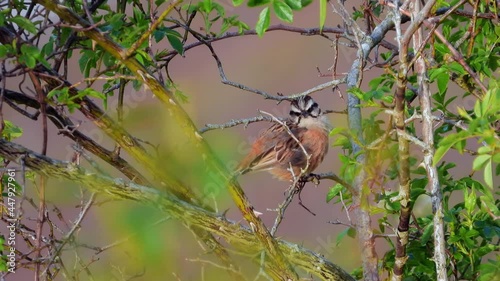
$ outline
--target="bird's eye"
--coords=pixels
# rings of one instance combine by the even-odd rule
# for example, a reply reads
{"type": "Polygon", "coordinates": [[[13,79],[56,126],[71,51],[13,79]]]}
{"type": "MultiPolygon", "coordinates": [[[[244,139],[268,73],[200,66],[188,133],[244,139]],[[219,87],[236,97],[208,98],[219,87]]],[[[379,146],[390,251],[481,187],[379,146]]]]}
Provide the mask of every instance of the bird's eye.
{"type": "Polygon", "coordinates": [[[314,112],[318,109],[318,105],[316,104],[314,104],[308,108],[307,111],[310,115],[312,113],[314,112]]]}

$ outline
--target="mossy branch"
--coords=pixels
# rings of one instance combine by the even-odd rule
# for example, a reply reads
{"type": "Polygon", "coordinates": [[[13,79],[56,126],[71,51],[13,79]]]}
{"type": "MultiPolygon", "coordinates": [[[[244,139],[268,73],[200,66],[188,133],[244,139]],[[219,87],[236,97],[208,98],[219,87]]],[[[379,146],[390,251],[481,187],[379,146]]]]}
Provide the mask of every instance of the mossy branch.
{"type": "MultiPolygon", "coordinates": [[[[64,21],[73,25],[79,25],[83,27],[81,31],[85,36],[93,40],[106,51],[119,60],[125,66],[141,81],[146,85],[158,99],[162,102],[166,109],[182,129],[187,144],[195,150],[200,157],[206,158],[206,164],[208,169],[222,176],[227,181],[229,191],[233,198],[233,200],[240,210],[244,217],[252,227],[256,235],[265,248],[270,258],[270,266],[268,271],[275,280],[290,279],[295,280],[299,277],[284,256],[273,237],[270,235],[269,231],[253,211],[253,207],[248,200],[242,189],[227,170],[215,156],[211,149],[200,134],[189,116],[184,110],[176,101],[174,94],[170,91],[139,62],[135,58],[131,57],[127,50],[116,43],[108,36],[101,32],[96,28],[92,27],[90,23],[80,17],[68,8],[53,1],[45,0],[38,0],[37,2],[49,10],[55,13],[64,21]]],[[[108,128],[107,134],[112,133],[108,128]]]]}
{"type": "MultiPolygon", "coordinates": [[[[29,168],[37,172],[53,178],[64,179],[80,184],[94,192],[120,199],[131,200],[154,206],[183,222],[188,225],[194,225],[213,234],[223,238],[230,244],[243,253],[258,254],[263,248],[261,242],[250,229],[228,220],[223,215],[219,215],[179,199],[169,192],[164,192],[154,188],[136,184],[130,181],[105,176],[90,172],[81,167],[69,162],[57,160],[36,153],[20,145],[0,139],[0,155],[5,158],[18,163],[22,162],[29,168]]],[[[275,242],[279,250],[293,265],[301,268],[325,280],[345,280],[354,281],[352,277],[338,266],[330,262],[319,255],[298,245],[276,238],[275,242]]]]}

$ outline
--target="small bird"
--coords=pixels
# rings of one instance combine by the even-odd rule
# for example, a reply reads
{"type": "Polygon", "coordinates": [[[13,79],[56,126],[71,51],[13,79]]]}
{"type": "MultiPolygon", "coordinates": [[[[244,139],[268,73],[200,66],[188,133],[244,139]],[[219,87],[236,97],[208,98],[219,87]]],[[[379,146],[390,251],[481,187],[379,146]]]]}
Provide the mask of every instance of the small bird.
{"type": "Polygon", "coordinates": [[[291,102],[290,116],[283,122],[289,129],[289,132],[283,124],[276,123],[261,134],[253,144],[249,153],[241,162],[235,171],[244,174],[253,171],[268,171],[278,179],[284,181],[293,181],[301,176],[308,176],[323,160],[328,150],[329,144],[329,133],[331,126],[326,116],[321,111],[317,103],[310,96],[305,96],[291,102]],[[308,162],[307,156],[304,152],[304,149],[310,157],[308,162]],[[291,136],[290,132],[294,135],[296,139],[291,136]],[[302,147],[297,141],[298,140],[302,145],[302,147]]]}

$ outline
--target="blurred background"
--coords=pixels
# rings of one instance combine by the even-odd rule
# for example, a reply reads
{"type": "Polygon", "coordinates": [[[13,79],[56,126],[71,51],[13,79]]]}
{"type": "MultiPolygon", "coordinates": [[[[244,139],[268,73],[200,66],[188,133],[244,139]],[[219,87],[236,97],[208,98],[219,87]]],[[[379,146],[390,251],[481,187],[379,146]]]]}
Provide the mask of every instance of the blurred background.
{"type": "MultiPolygon", "coordinates": [[[[226,272],[209,263],[217,260],[200,248],[194,235],[178,221],[170,218],[152,206],[147,206],[128,201],[116,201],[99,195],[72,242],[64,249],[65,273],[58,275],[58,280],[72,279],[77,280],[230,280],[226,272]]],[[[229,80],[273,94],[289,95],[299,93],[333,79],[329,70],[333,63],[335,54],[331,41],[319,36],[311,37],[289,32],[273,31],[265,34],[262,38],[247,36],[232,38],[213,43],[229,80]],[[321,78],[317,69],[327,75],[321,78]]],[[[289,102],[279,104],[255,94],[222,84],[215,61],[205,45],[186,51],[185,57],[177,56],[169,65],[170,74],[179,89],[188,97],[188,101],[182,105],[200,128],[209,123],[224,123],[230,120],[258,116],[260,109],[279,117],[288,116],[289,102]]],[[[125,114],[124,125],[131,134],[158,147],[166,169],[174,169],[200,193],[211,197],[205,199],[221,213],[226,211],[229,219],[245,224],[225,189],[219,185],[214,186],[195,155],[191,155],[183,145],[184,141],[162,105],[147,89],[133,90],[130,86],[130,91],[125,97],[125,114]]],[[[348,236],[337,244],[337,236],[346,226],[327,223],[338,220],[349,225],[349,220],[340,204],[326,203],[327,191],[336,183],[323,179],[317,188],[310,182],[302,192],[302,203],[317,215],[313,215],[297,204],[297,197],[287,210],[277,235],[283,239],[306,247],[325,256],[329,260],[350,272],[360,265],[359,249],[356,241],[348,236]]],[[[270,126],[266,121],[249,125],[206,132],[204,136],[228,168],[233,168],[241,160],[260,131],[270,126]]],[[[266,173],[254,173],[239,178],[242,187],[267,226],[271,227],[276,216],[275,208],[284,200],[288,183],[278,181],[266,173]]],[[[82,206],[81,198],[90,196],[85,188],[70,182],[50,179],[46,193],[49,215],[56,217],[59,209],[65,220],[53,218],[64,232],[72,227],[62,221],[75,221],[82,206]]],[[[3,107],[4,118],[23,128],[25,133],[17,142],[36,151],[41,149],[41,121],[34,122],[20,116],[8,107],[3,107]]],[[[58,135],[54,126],[49,124],[49,143],[48,155],[56,159],[70,160],[74,153],[71,141],[58,135]]],[[[345,87],[340,86],[343,97],[329,88],[312,95],[323,110],[345,110],[345,87]]],[[[318,26],[319,3],[315,2],[302,11],[295,13],[293,26],[313,28],[318,26]]],[[[77,112],[73,117],[75,123],[81,122],[80,130],[110,150],[114,143],[77,112]]],[[[228,15],[240,15],[240,19],[253,28],[261,8],[249,9],[243,5],[235,9],[229,1],[218,1],[225,8],[228,15]]],[[[331,147],[326,159],[315,172],[338,172],[340,168],[339,157],[344,151],[331,147]]],[[[348,71],[355,56],[354,50],[340,46],[336,73],[342,75],[348,71]]],[[[258,272],[258,267],[247,258],[234,254],[251,280],[258,272]]],[[[345,114],[330,114],[329,118],[334,127],[347,127],[345,114]]],[[[8,280],[33,280],[33,271],[21,270],[14,275],[7,276],[8,280]]],[[[37,210],[26,203],[23,216],[36,221],[37,210]]],[[[341,23],[341,19],[330,12],[327,16],[326,26],[333,27],[341,23]]],[[[107,113],[116,118],[116,97],[111,97],[107,113]]],[[[26,196],[36,198],[36,187],[30,182],[26,188],[26,196]]],[[[365,84],[373,77],[382,73],[375,70],[365,74],[365,84]]],[[[430,205],[423,201],[420,216],[430,212],[430,205]]],[[[104,163],[95,159],[114,176],[123,177],[104,163]]],[[[171,48],[165,39],[158,45],[158,49],[171,48]]],[[[384,241],[379,241],[379,250],[387,249],[384,241]]],[[[72,59],[75,66],[78,62],[78,53],[72,59]]],[[[271,25],[280,22],[273,16],[271,25]]],[[[192,26],[204,26],[200,20],[192,26]]],[[[75,76],[73,84],[83,78],[75,76]]]]}

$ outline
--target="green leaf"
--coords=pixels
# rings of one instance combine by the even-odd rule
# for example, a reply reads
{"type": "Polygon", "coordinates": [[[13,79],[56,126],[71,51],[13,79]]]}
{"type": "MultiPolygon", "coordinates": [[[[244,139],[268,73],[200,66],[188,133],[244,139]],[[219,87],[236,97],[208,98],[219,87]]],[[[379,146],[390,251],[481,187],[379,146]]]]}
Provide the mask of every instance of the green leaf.
{"type": "Polygon", "coordinates": [[[319,21],[320,32],[322,32],[322,28],[323,28],[326,21],[326,14],[327,0],[321,0],[319,1],[320,9],[320,14],[319,18],[320,22],[319,21]]]}
{"type": "Polygon", "coordinates": [[[338,134],[342,134],[346,132],[347,131],[346,128],[342,127],[337,127],[333,128],[330,132],[330,136],[333,136],[338,134]]]}
{"type": "Polygon", "coordinates": [[[181,55],[185,54],[184,53],[184,47],[181,40],[180,41],[179,37],[173,35],[167,34],[167,39],[173,48],[181,55]]]}
{"type": "Polygon", "coordinates": [[[500,215],[500,211],[496,205],[493,198],[492,198],[485,196],[480,196],[481,206],[481,207],[484,211],[484,208],[488,213],[492,213],[496,216],[498,216],[500,215]]]}
{"type": "Polygon", "coordinates": [[[500,276],[500,259],[497,254],[497,259],[496,261],[490,260],[489,261],[479,265],[480,274],[479,275],[479,281],[498,281],[500,278],[497,276],[500,276]]]}
{"type": "Polygon", "coordinates": [[[6,46],[4,45],[0,45],[0,58],[3,58],[7,56],[8,50],[6,46]]]}
{"type": "Polygon", "coordinates": [[[2,133],[1,131],[1,136],[9,141],[22,136],[23,132],[23,130],[22,128],[15,125],[10,121],[8,120],[4,120],[4,127],[2,133]]]}
{"type": "Polygon", "coordinates": [[[33,23],[29,20],[21,16],[16,16],[8,20],[16,24],[21,28],[33,34],[35,34],[37,33],[37,29],[33,23]]]}
{"type": "Polygon", "coordinates": [[[97,98],[101,99],[105,99],[107,97],[102,93],[97,91],[91,88],[86,88],[83,90],[78,91],[78,93],[84,96],[88,96],[97,98]]]}
{"type": "Polygon", "coordinates": [[[429,70],[429,78],[432,82],[433,81],[444,73],[445,73],[448,71],[444,68],[435,68],[437,69],[433,69],[429,70]]]}
{"type": "Polygon", "coordinates": [[[232,0],[233,5],[236,7],[241,5],[244,1],[245,0],[232,0]]]}
{"type": "Polygon", "coordinates": [[[382,97],[382,101],[383,101],[389,104],[392,104],[394,100],[394,96],[390,95],[385,95],[387,96],[382,97]]]}
{"type": "Polygon", "coordinates": [[[438,90],[440,94],[444,94],[446,91],[448,86],[449,78],[450,78],[449,74],[445,74],[443,75],[439,75],[437,78],[437,82],[438,90]]]}
{"type": "Polygon", "coordinates": [[[475,117],[478,118],[482,117],[483,115],[483,109],[480,102],[476,102],[474,108],[475,117]]]}
{"type": "Polygon", "coordinates": [[[492,166],[492,162],[490,159],[490,162],[489,160],[484,168],[484,179],[486,184],[489,188],[493,188],[493,177],[492,166]]]}
{"type": "Polygon", "coordinates": [[[444,138],[438,143],[438,147],[434,155],[433,160],[434,165],[436,165],[442,158],[453,145],[457,142],[467,138],[470,135],[468,131],[461,131],[458,133],[449,135],[444,138]]]}
{"type": "Polygon", "coordinates": [[[270,16],[269,7],[265,7],[260,13],[258,21],[256,25],[256,31],[259,37],[262,37],[265,32],[269,26],[270,24],[270,16]]]}
{"type": "Polygon", "coordinates": [[[430,239],[433,232],[433,224],[431,223],[429,223],[424,229],[423,233],[420,239],[420,243],[423,245],[426,245],[429,240],[430,239]]]}
{"type": "Polygon", "coordinates": [[[493,154],[492,158],[493,162],[498,163],[500,163],[500,153],[496,153],[494,154],[493,154]]]}
{"type": "Polygon", "coordinates": [[[292,21],[293,23],[293,14],[292,10],[286,3],[279,1],[274,1],[273,4],[273,8],[275,13],[277,17],[283,21],[291,23],[292,21]]]}
{"type": "Polygon", "coordinates": [[[133,18],[135,23],[137,23],[141,21],[144,17],[144,15],[140,9],[134,6],[133,11],[133,18]]]}
{"type": "Polygon", "coordinates": [[[203,0],[200,4],[203,12],[204,10],[206,13],[210,13],[212,11],[213,7],[213,5],[212,0],[203,0]]]}
{"type": "Polygon", "coordinates": [[[339,191],[342,191],[344,187],[341,184],[337,183],[334,187],[330,188],[330,189],[327,194],[326,200],[327,204],[329,202],[341,192],[339,191]]]}
{"type": "Polygon", "coordinates": [[[67,87],[63,87],[65,88],[56,88],[52,90],[47,94],[47,98],[49,98],[56,97],[58,101],[63,102],[67,102],[69,95],[69,88],[67,87]]]}
{"type": "MultiPolygon", "coordinates": [[[[224,17],[225,15],[225,10],[223,6],[217,3],[212,3],[213,8],[217,13],[220,16],[224,17]]],[[[217,18],[210,20],[214,22],[219,18],[217,17],[215,17],[217,18]]]]}
{"type": "Polygon", "coordinates": [[[301,0],[301,4],[303,8],[309,5],[314,1],[312,0],[301,0]]]}
{"type": "Polygon", "coordinates": [[[54,44],[54,40],[51,38],[42,48],[42,52],[43,56],[48,56],[52,54],[53,52],[54,44]]]}
{"type": "Polygon", "coordinates": [[[27,67],[32,69],[35,68],[36,64],[36,59],[34,57],[27,55],[23,55],[19,57],[19,62],[25,64],[27,67]]]}
{"type": "Polygon", "coordinates": [[[1,13],[0,11],[0,26],[4,26],[5,24],[6,17],[5,17],[4,13],[1,13]]]}
{"type": "Polygon", "coordinates": [[[473,191],[469,194],[467,190],[468,189],[464,189],[464,205],[469,214],[472,214],[475,208],[476,204],[476,200],[477,198],[475,192],[473,191]]]}
{"type": "Polygon", "coordinates": [[[473,168],[474,170],[478,170],[481,169],[486,162],[491,159],[491,155],[480,155],[476,157],[473,162],[473,168]]]}
{"type": "Polygon", "coordinates": [[[349,237],[353,237],[355,234],[355,230],[353,228],[349,227],[348,227],[338,234],[336,240],[336,245],[338,246],[345,236],[348,235],[349,237]]]}
{"type": "Polygon", "coordinates": [[[156,44],[157,43],[163,39],[165,35],[166,34],[162,31],[157,29],[158,30],[153,31],[153,36],[155,40],[156,44]]]}
{"type": "Polygon", "coordinates": [[[465,118],[470,121],[472,121],[472,118],[463,107],[457,107],[457,112],[458,110],[459,115],[465,118]]]}
{"type": "Polygon", "coordinates": [[[270,0],[249,0],[247,4],[249,8],[250,7],[254,7],[266,4],[270,2],[270,0]]]}
{"type": "Polygon", "coordinates": [[[293,10],[300,10],[302,7],[302,2],[299,0],[285,0],[285,3],[293,10]]]}
{"type": "Polygon", "coordinates": [[[460,64],[456,62],[453,62],[447,65],[449,69],[450,69],[454,72],[456,72],[460,75],[463,75],[467,73],[464,68],[460,64]]]}
{"type": "Polygon", "coordinates": [[[83,50],[79,59],[79,63],[80,71],[83,72],[83,73],[85,77],[89,77],[91,69],[96,67],[96,61],[99,55],[99,53],[91,50],[83,50]]]}
{"type": "Polygon", "coordinates": [[[466,144],[466,139],[462,139],[464,140],[461,140],[455,143],[454,148],[458,150],[457,151],[461,154],[463,154],[466,144]]]}

